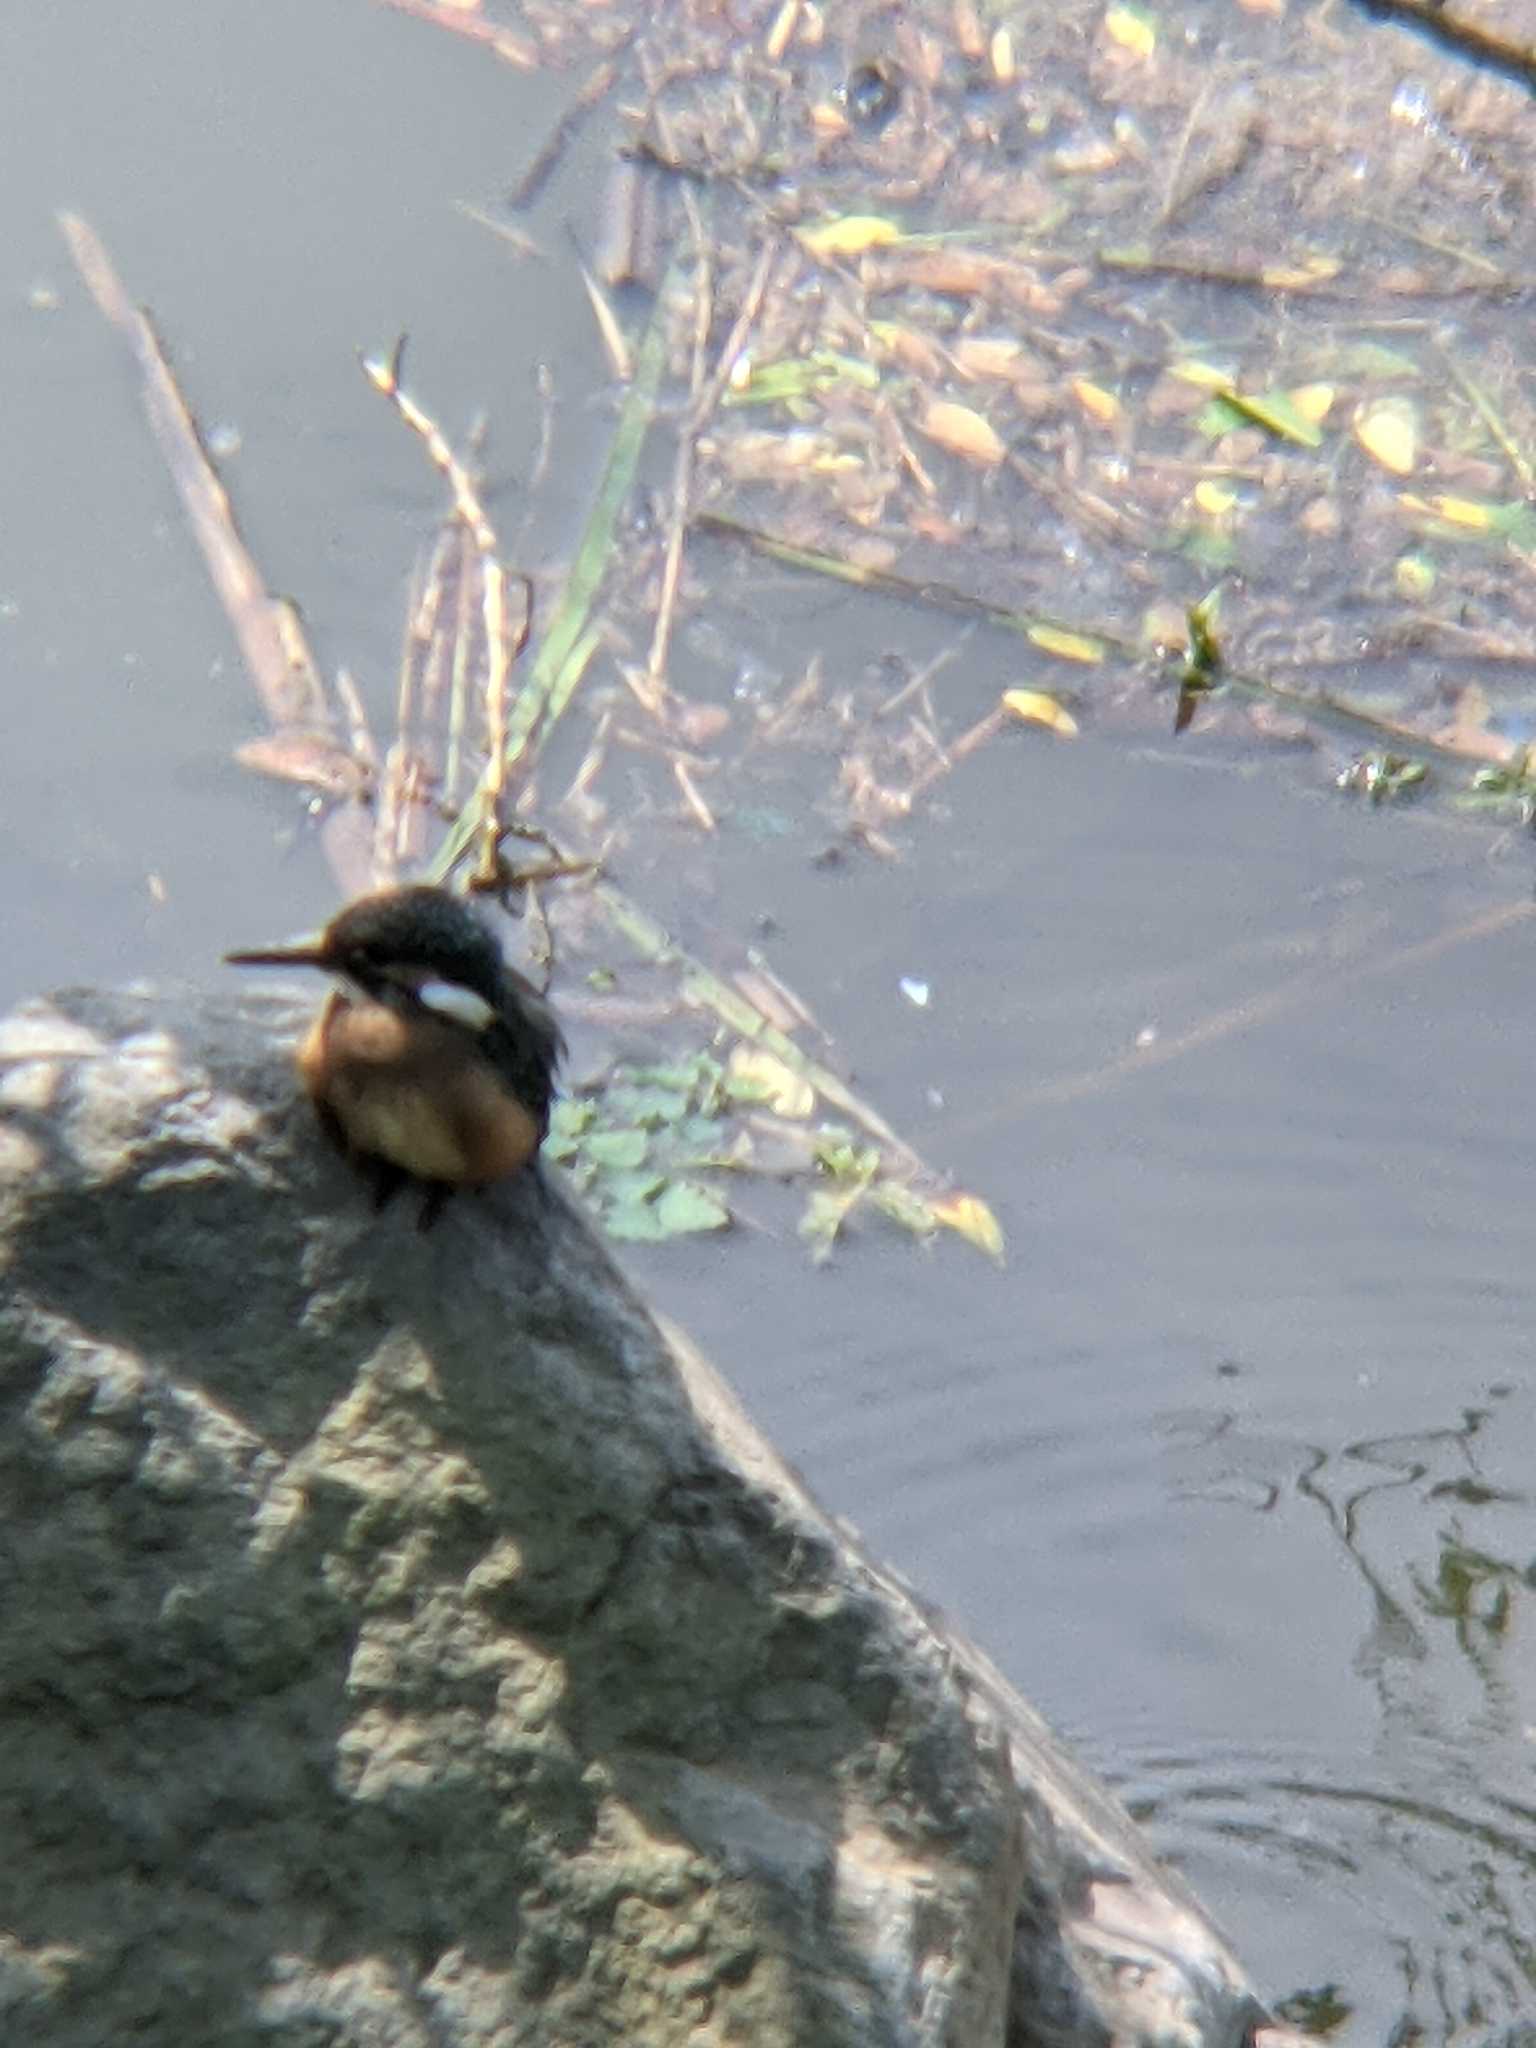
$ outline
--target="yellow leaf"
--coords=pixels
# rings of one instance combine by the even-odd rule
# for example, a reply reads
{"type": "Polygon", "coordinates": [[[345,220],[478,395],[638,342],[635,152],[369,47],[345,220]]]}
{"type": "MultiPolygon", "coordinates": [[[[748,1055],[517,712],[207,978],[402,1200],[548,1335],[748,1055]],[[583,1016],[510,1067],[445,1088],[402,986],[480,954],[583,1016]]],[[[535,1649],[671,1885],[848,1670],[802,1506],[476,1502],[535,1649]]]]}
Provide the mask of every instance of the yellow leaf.
{"type": "Polygon", "coordinates": [[[1361,407],[1355,415],[1354,431],[1357,441],[1379,465],[1396,475],[1408,475],[1416,463],[1418,423],[1417,410],[1410,399],[1389,397],[1361,407]]]}
{"type": "Polygon", "coordinates": [[[1493,523],[1491,509],[1483,503],[1462,498],[1442,495],[1430,500],[1430,509],[1448,523],[1479,531],[1488,531],[1493,523]]]}
{"type": "Polygon", "coordinates": [[[982,466],[994,466],[1002,461],[1006,453],[1005,445],[985,418],[970,408],[950,401],[935,401],[929,404],[919,423],[921,431],[940,446],[982,466]]]}
{"type": "Polygon", "coordinates": [[[1022,689],[1012,689],[1003,693],[1002,704],[1015,718],[1045,726],[1062,737],[1076,737],[1079,731],[1078,723],[1055,698],[1046,693],[1022,689]]]}
{"type": "Polygon", "coordinates": [[[1070,380],[1070,388],[1081,406],[1092,418],[1107,424],[1123,418],[1123,409],[1119,400],[1114,394],[1082,377],[1075,377],[1070,380]]]}
{"type": "Polygon", "coordinates": [[[728,1063],[730,1080],[782,1117],[796,1119],[808,1117],[814,1108],[815,1094],[810,1082],[773,1054],[739,1043],[732,1051],[728,1063]]]}
{"type": "Polygon", "coordinates": [[[1331,409],[1336,395],[1335,387],[1324,382],[1293,388],[1289,394],[1291,402],[1299,414],[1314,425],[1320,425],[1331,409]]]}
{"type": "Polygon", "coordinates": [[[1436,579],[1435,565],[1427,558],[1418,554],[1405,554],[1398,559],[1394,566],[1394,578],[1399,594],[1409,601],[1422,601],[1432,594],[1436,579]]]}
{"type": "Polygon", "coordinates": [[[1078,634],[1069,630],[1042,624],[1029,626],[1026,633],[1029,640],[1044,651],[1065,659],[1087,664],[1096,664],[1103,659],[1105,650],[1101,642],[1089,636],[1078,634]]]}
{"type": "Polygon", "coordinates": [[[899,224],[884,217],[851,215],[831,218],[813,227],[799,230],[798,238],[807,252],[819,258],[834,256],[856,256],[876,247],[890,244],[901,237],[899,224]]]}
{"type": "Polygon", "coordinates": [[[1002,1263],[1005,1249],[1005,1238],[997,1219],[986,1203],[976,1196],[961,1193],[945,1198],[932,1204],[932,1213],[941,1224],[955,1231],[985,1253],[1002,1263]]]}
{"type": "Polygon", "coordinates": [[[1263,284],[1274,290],[1299,289],[1303,290],[1328,281],[1337,276],[1342,266],[1338,259],[1318,254],[1306,257],[1300,264],[1280,264],[1261,268],[1260,275],[1263,284]]]}
{"type": "Polygon", "coordinates": [[[1232,381],[1229,373],[1203,361],[1188,359],[1169,365],[1169,374],[1198,388],[1216,392],[1224,392],[1232,388],[1232,381]]]}
{"type": "Polygon", "coordinates": [[[1230,513],[1238,501],[1236,492],[1228,485],[1212,479],[1202,479],[1194,488],[1193,497],[1200,510],[1214,518],[1221,518],[1230,513]]]}
{"type": "Polygon", "coordinates": [[[1112,39],[1138,57],[1146,60],[1154,54],[1156,43],[1156,18],[1144,8],[1131,4],[1129,0],[1117,0],[1106,12],[1104,22],[1105,30],[1112,39]]]}

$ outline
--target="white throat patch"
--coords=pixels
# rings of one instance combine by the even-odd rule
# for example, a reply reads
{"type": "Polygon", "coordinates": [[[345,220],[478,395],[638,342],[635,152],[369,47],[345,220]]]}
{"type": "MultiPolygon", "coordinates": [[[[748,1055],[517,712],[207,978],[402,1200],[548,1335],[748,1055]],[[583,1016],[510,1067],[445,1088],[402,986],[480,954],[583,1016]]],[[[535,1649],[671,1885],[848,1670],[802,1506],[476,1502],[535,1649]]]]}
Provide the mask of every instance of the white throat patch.
{"type": "Polygon", "coordinates": [[[483,1032],[494,1020],[496,1013],[494,1006],[481,995],[461,984],[435,979],[421,981],[414,989],[415,996],[422,1005],[436,1014],[465,1026],[475,1032],[483,1032]]]}

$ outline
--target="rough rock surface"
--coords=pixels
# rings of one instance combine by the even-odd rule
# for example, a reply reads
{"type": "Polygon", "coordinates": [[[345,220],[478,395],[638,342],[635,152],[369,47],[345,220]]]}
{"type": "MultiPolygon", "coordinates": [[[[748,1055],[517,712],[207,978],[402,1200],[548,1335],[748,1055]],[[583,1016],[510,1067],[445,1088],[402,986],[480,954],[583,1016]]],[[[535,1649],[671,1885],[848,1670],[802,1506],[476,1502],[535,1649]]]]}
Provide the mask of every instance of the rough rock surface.
{"type": "Polygon", "coordinates": [[[1263,2016],[1219,1937],[1017,1695],[809,1499],[682,1338],[656,1325],[566,1200],[525,1182],[459,1202],[424,1236],[403,1204],[379,1218],[315,1133],[282,1044],[296,1022],[288,996],[231,1003],[136,991],[58,996],[0,1023],[0,1827],[0,2039],[45,2048],[618,2048],[1055,2048],[1077,2043],[1239,2043],[1263,2016]]]}

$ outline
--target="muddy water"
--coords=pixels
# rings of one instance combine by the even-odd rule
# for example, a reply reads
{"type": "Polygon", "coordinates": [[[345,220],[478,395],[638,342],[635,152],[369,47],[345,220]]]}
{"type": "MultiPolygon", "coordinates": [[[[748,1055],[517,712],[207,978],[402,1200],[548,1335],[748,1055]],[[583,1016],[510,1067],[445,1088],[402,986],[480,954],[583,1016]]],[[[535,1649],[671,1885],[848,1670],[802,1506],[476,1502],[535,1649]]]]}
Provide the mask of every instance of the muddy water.
{"type": "Polygon", "coordinates": [[[1360,2011],[1348,2039],[1381,2040],[1405,2013],[1452,2039],[1473,2007],[1508,2018],[1527,2012],[1532,1838],[1529,1457],[1535,1418],[1524,1281],[1531,1164],[1513,1112],[1526,1083],[1530,925],[1504,922],[1528,891],[1525,854],[1494,866],[1458,836],[1350,812],[1295,785],[1246,782],[1218,759],[1105,758],[1082,748],[994,759],[970,786],[965,815],[918,839],[919,873],[870,869],[826,887],[755,872],[733,878],[741,903],[783,911],[774,957],[857,1051],[861,1078],[967,1182],[999,1196],[1014,1252],[1001,1277],[960,1256],[865,1248],[842,1269],[787,1285],[779,1246],[647,1267],[647,1280],[747,1381],[754,1408],[819,1489],[980,1638],[1128,1796],[1274,1989],[1335,1982],[1360,2011]],[[1227,1028],[1161,1066],[1137,1063],[1214,1021],[1227,1028]],[[897,987],[903,975],[930,983],[929,1008],[916,1013],[897,987]],[[1481,1581],[1451,1613],[1458,1569],[1481,1581]],[[924,1091],[937,1079],[946,1105],[924,1119],[924,1091]]]}
{"type": "MultiPolygon", "coordinates": [[[[680,866],[709,873],[702,907],[660,902],[723,967],[754,942],[813,1005],[866,1094],[932,1159],[993,1200],[1012,1241],[1002,1273],[953,1244],[926,1256],[871,1232],[821,1272],[778,1227],[630,1261],[659,1301],[690,1324],[816,1489],[967,1626],[1114,1783],[1192,1877],[1269,1993],[1336,1985],[1348,2042],[1500,2040],[1536,2014],[1530,1467],[1536,1403],[1529,1351],[1531,850],[1448,820],[1351,808],[1315,769],[1202,741],[1137,749],[1020,736],[974,759],[902,839],[900,861],[809,862],[820,767],[780,794],[793,831],[745,818],[680,866]]],[[[538,435],[534,363],[560,366],[556,450],[531,551],[554,561],[570,543],[612,424],[599,355],[562,237],[594,200],[579,153],[533,219],[551,260],[513,271],[454,203],[495,203],[546,131],[555,92],[362,1],[161,5],[139,20],[69,4],[17,14],[0,83],[0,325],[17,403],[5,409],[0,638],[14,708],[5,779],[6,1000],[66,979],[209,973],[221,947],[309,922],[330,896],[300,800],[231,766],[231,748],[258,728],[230,644],[140,421],[120,354],[70,278],[50,218],[61,203],[89,215],[157,314],[204,419],[239,430],[226,473],[272,580],[301,596],[324,653],[388,694],[406,565],[440,509],[436,482],[358,378],[351,353],[412,331],[416,380],[458,429],[484,407],[509,528],[538,435]]],[[[813,645],[836,670],[949,631],[719,562],[750,659],[793,673],[813,645]]],[[[946,684],[988,702],[1016,657],[975,636],[946,684]]]]}

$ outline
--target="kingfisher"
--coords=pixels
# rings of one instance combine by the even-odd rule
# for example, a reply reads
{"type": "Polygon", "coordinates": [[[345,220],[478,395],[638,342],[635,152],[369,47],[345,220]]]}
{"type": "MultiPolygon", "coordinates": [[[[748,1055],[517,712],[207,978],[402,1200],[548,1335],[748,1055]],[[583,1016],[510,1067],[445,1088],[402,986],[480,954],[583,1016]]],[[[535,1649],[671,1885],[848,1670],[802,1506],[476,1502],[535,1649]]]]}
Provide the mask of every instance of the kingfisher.
{"type": "Polygon", "coordinates": [[[549,1124],[555,1072],[566,1046],[546,997],[505,961],[493,931],[465,901],[435,886],[410,885],[367,895],[348,905],[316,935],[281,946],[228,953],[228,964],[317,967],[337,980],[296,1055],[299,1073],[328,1139],[371,1178],[378,1208],[408,1181],[425,1189],[419,1227],[428,1229],[454,1191],[485,1186],[533,1167],[549,1124]]]}

